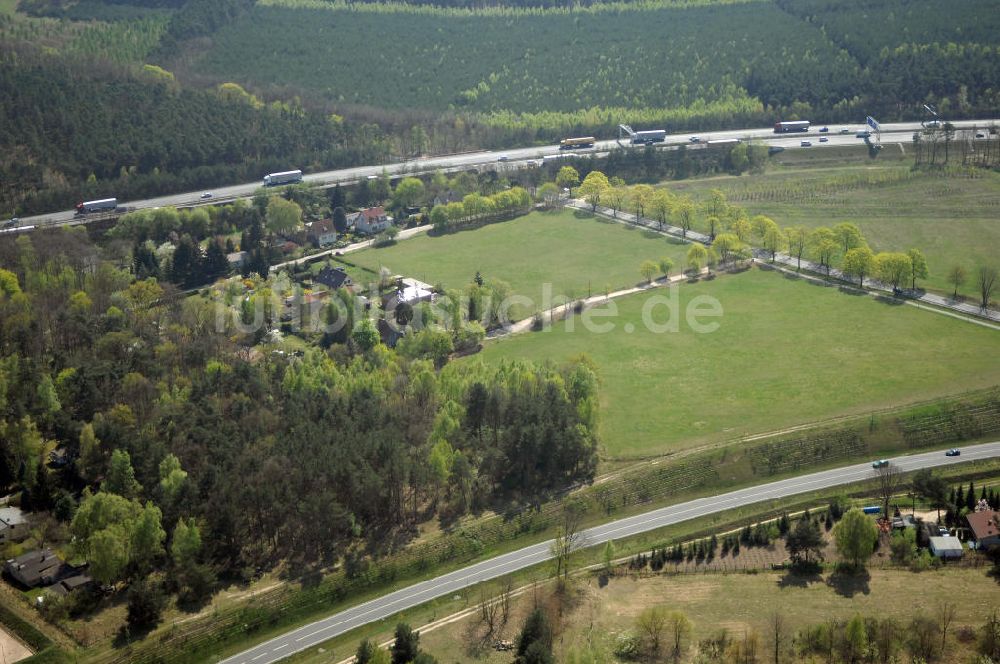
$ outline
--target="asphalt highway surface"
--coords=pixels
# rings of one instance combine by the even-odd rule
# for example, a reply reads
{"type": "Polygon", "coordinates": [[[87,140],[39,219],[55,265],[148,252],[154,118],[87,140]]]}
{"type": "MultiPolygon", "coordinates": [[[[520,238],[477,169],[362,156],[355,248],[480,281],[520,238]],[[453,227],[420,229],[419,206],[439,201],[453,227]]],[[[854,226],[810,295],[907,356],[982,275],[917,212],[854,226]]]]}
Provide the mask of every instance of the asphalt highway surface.
{"type": "MultiPolygon", "coordinates": [[[[506,575],[551,560],[551,540],[514,551],[402,589],[288,632],[224,660],[221,664],[271,664],[368,623],[387,618],[398,612],[442,596],[459,593],[471,585],[506,575]]],[[[872,462],[854,465],[800,476],[677,504],[591,528],[582,532],[579,548],[593,547],[612,539],[619,539],[749,504],[786,497],[874,478],[872,462]]],[[[893,458],[889,461],[904,472],[1000,456],[1000,441],[963,448],[959,457],[947,457],[942,450],[893,458]]]]}
{"type": "MultiPolygon", "coordinates": [[[[350,184],[386,172],[391,176],[431,172],[438,170],[449,172],[488,166],[498,168],[518,168],[530,161],[541,161],[547,156],[571,154],[580,155],[601,154],[621,146],[629,147],[626,136],[620,145],[616,140],[598,141],[592,149],[563,151],[557,145],[471,153],[422,158],[391,164],[359,167],[305,174],[302,181],[321,185],[350,184]]],[[[821,125],[812,125],[809,132],[775,134],[771,128],[720,131],[695,134],[690,133],[669,135],[658,146],[678,146],[683,144],[695,149],[718,141],[756,139],[769,146],[800,149],[802,140],[810,141],[813,149],[825,146],[858,144],[862,141],[854,135],[865,127],[861,125],[830,125],[828,134],[819,132],[821,125]],[[828,142],[819,142],[820,137],[827,137],[828,142]],[[691,141],[697,135],[698,143],[691,141]],[[846,128],[848,133],[839,133],[846,128]]],[[[184,207],[219,203],[252,196],[262,185],[262,179],[255,182],[217,188],[210,191],[187,192],[139,201],[119,201],[119,207],[129,210],[171,206],[184,207]],[[202,198],[203,193],[211,193],[211,198],[202,198]]],[[[78,218],[73,209],[20,219],[20,227],[42,227],[52,225],[83,222],[104,217],[100,213],[78,218]]],[[[920,122],[881,124],[882,144],[911,143],[913,132],[921,129],[920,122]]],[[[951,123],[958,129],[981,128],[994,124],[1000,124],[1000,120],[970,120],[951,123]]],[[[299,167],[289,163],[288,170],[299,167]]]]}

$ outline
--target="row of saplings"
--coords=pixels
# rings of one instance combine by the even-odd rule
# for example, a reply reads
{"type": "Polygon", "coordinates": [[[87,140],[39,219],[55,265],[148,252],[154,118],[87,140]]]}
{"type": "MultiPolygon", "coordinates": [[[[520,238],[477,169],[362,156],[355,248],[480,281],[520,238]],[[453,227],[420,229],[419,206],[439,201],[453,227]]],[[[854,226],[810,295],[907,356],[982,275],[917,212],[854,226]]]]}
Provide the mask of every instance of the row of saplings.
{"type": "Polygon", "coordinates": [[[748,524],[741,530],[724,535],[721,540],[714,534],[709,538],[653,549],[648,553],[639,553],[628,561],[628,570],[638,571],[648,568],[657,573],[668,563],[679,564],[684,562],[711,563],[717,556],[734,558],[740,554],[742,548],[767,547],[778,538],[784,538],[790,554],[795,551],[793,561],[800,565],[813,563],[823,547],[823,540],[820,530],[822,526],[828,532],[843,515],[843,503],[837,499],[829,503],[826,511],[815,515],[807,510],[797,519],[792,519],[786,514],[773,521],[748,524]]]}

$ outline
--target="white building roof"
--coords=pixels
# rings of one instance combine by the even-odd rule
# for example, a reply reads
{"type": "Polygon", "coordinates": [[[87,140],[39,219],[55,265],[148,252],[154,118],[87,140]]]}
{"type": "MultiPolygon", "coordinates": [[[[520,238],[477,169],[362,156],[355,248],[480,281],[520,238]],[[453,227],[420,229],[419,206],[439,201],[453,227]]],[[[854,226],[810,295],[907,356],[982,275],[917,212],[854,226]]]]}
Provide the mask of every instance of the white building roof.
{"type": "Polygon", "coordinates": [[[932,549],[939,552],[952,551],[963,552],[963,547],[961,542],[957,537],[943,536],[928,538],[932,549]]]}
{"type": "Polygon", "coordinates": [[[6,524],[7,525],[13,526],[27,523],[27,520],[22,511],[16,507],[5,507],[0,509],[0,525],[6,524]]]}

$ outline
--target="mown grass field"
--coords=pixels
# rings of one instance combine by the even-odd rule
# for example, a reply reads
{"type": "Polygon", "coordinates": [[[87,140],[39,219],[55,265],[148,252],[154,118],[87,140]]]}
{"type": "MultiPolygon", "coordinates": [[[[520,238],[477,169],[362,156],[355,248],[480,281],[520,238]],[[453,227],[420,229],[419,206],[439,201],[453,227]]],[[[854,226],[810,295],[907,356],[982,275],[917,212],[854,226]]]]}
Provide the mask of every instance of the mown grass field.
{"type": "MultiPolygon", "coordinates": [[[[758,270],[677,287],[681,314],[680,332],[652,333],[642,324],[642,309],[650,294],[642,293],[616,300],[618,317],[594,320],[615,324],[609,333],[587,332],[577,319],[574,332],[557,323],[551,330],[526,334],[489,344],[478,357],[493,362],[516,358],[561,360],[584,353],[596,362],[601,380],[601,435],[606,458],[618,458],[661,454],[719,440],[945,395],[1000,383],[1000,332],[912,307],[890,304],[758,270]],[[720,323],[716,332],[699,334],[684,323],[683,310],[696,295],[714,298],[722,305],[723,316],[702,321],[720,323]]],[[[659,323],[667,317],[662,307],[653,313],[659,323]]]]}
{"type": "MultiPolygon", "coordinates": [[[[794,632],[833,619],[847,621],[856,614],[880,618],[891,617],[906,626],[918,611],[930,616],[943,602],[955,604],[956,616],[949,630],[946,661],[965,661],[974,652],[974,643],[962,643],[955,637],[965,626],[977,631],[1000,592],[983,569],[953,569],[915,574],[905,570],[872,570],[868,581],[833,579],[828,574],[809,583],[800,582],[786,583],[784,574],[687,574],[646,578],[614,578],[602,589],[595,577],[579,581],[571,608],[562,615],[555,647],[557,661],[570,661],[574,650],[590,644],[610,662],[620,661],[611,654],[617,634],[635,630],[636,617],[652,605],[682,611],[692,623],[691,644],[717,635],[724,628],[732,639],[742,639],[744,632],[755,632],[760,636],[762,661],[770,661],[771,651],[767,646],[768,620],[777,609],[785,617],[788,641],[794,632]],[[980,601],[957,601],[966,596],[980,601]]],[[[468,631],[479,616],[474,616],[420,636],[421,646],[443,662],[510,662],[511,657],[488,649],[481,657],[470,656],[468,631]]],[[[514,638],[536,598],[530,591],[517,600],[507,638],[514,638]]],[[[552,588],[545,586],[537,592],[544,604],[552,588]]],[[[805,660],[786,654],[781,661],[823,661],[805,660]]],[[[682,661],[691,661],[692,649],[682,661]]]]}
{"type": "Polygon", "coordinates": [[[372,270],[376,276],[383,266],[392,273],[413,277],[433,285],[443,284],[446,288],[463,290],[472,282],[477,271],[486,279],[499,279],[509,283],[514,293],[530,298],[537,306],[515,306],[512,315],[516,318],[526,317],[543,308],[543,290],[548,283],[552,295],[575,299],[635,285],[643,279],[638,269],[643,261],[670,257],[679,271],[688,245],[648,231],[593,217],[588,214],[561,210],[552,212],[535,212],[519,218],[471,230],[440,236],[423,235],[402,241],[391,247],[358,251],[344,257],[346,261],[372,270]]]}
{"type": "Polygon", "coordinates": [[[1000,265],[997,256],[1000,245],[1000,173],[979,170],[976,177],[951,177],[940,174],[911,172],[908,160],[899,160],[894,147],[886,150],[890,159],[870,161],[859,153],[839,158],[814,152],[806,160],[799,154],[789,166],[759,175],[709,178],[668,184],[671,190],[705,200],[713,187],[722,190],[732,203],[746,207],[751,214],[766,214],[783,226],[802,225],[807,227],[830,226],[843,221],[856,223],[876,251],[903,251],[914,247],[923,251],[928,260],[930,276],[923,284],[926,288],[949,293],[954,289],[946,280],[952,265],[962,265],[970,276],[968,282],[960,291],[971,297],[976,294],[972,274],[982,264],[1000,265]]]}

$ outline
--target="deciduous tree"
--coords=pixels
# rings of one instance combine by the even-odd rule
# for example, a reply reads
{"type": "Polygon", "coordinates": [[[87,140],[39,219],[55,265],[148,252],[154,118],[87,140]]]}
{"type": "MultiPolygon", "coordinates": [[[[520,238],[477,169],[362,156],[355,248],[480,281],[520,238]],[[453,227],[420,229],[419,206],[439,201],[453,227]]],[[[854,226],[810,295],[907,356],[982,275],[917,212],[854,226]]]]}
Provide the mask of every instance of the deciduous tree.
{"type": "Polygon", "coordinates": [[[658,267],[656,263],[650,260],[645,260],[640,266],[640,272],[643,278],[647,283],[651,283],[653,277],[656,273],[658,267]]]}
{"type": "Polygon", "coordinates": [[[964,267],[960,265],[954,265],[948,273],[948,282],[954,286],[953,299],[957,299],[958,295],[958,290],[966,281],[967,277],[967,273],[964,267]]]}
{"type": "Polygon", "coordinates": [[[833,530],[833,535],[838,551],[848,563],[856,569],[860,569],[872,554],[878,537],[878,531],[872,519],[857,508],[851,508],[836,525],[833,530]]]}
{"type": "Polygon", "coordinates": [[[875,258],[875,273],[880,281],[889,286],[895,291],[904,283],[910,279],[911,269],[910,257],[903,253],[893,252],[881,252],[875,258]]]}
{"type": "Polygon", "coordinates": [[[591,207],[592,211],[596,211],[597,207],[605,196],[610,188],[610,184],[607,177],[601,172],[596,170],[590,172],[584,179],[579,188],[579,193],[587,202],[591,207]]]}
{"type": "Polygon", "coordinates": [[[556,185],[561,189],[576,187],[580,182],[580,177],[578,172],[574,167],[566,165],[560,168],[557,174],[555,181],[556,185]]]}
{"type": "Polygon", "coordinates": [[[840,247],[840,251],[845,254],[852,249],[859,248],[866,245],[864,238],[860,230],[855,224],[848,222],[842,222],[835,225],[832,230],[837,241],[840,247]]]}
{"type": "Polygon", "coordinates": [[[794,226],[786,229],[785,234],[789,249],[790,254],[797,259],[797,269],[801,269],[801,260],[809,244],[809,231],[805,227],[799,226],[794,226]]]}
{"type": "Polygon", "coordinates": [[[268,230],[277,235],[285,235],[296,231],[302,223],[302,208],[293,201],[289,201],[279,196],[271,196],[268,202],[265,215],[268,230]]]}
{"type": "Polygon", "coordinates": [[[992,295],[998,275],[997,268],[990,266],[981,266],[977,274],[977,280],[980,297],[980,303],[981,309],[988,309],[992,295]]]}
{"type": "Polygon", "coordinates": [[[871,273],[874,267],[875,257],[870,248],[865,245],[848,250],[844,257],[842,264],[842,270],[845,276],[849,277],[858,278],[860,287],[864,285],[864,278],[871,273]]]}
{"type": "Polygon", "coordinates": [[[705,266],[707,262],[707,251],[705,247],[699,243],[693,243],[687,252],[686,259],[688,267],[695,272],[700,272],[705,266]]]}
{"type": "Polygon", "coordinates": [[[923,254],[919,249],[913,248],[907,251],[907,255],[910,259],[911,265],[911,288],[916,290],[916,279],[927,279],[929,275],[928,265],[926,259],[923,254]]]}

